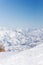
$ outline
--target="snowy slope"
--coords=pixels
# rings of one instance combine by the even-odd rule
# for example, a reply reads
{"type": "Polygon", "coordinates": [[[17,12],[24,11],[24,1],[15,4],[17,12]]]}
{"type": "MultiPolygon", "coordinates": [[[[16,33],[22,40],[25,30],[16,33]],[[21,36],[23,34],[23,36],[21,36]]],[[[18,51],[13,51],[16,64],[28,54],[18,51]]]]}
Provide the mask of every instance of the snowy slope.
{"type": "Polygon", "coordinates": [[[23,50],[31,48],[40,44],[43,43],[43,28],[39,29],[15,29],[17,30],[12,29],[0,28],[0,45],[3,45],[3,49],[4,47],[6,51],[10,51],[19,52],[23,50]]]}
{"type": "Polygon", "coordinates": [[[21,52],[15,55],[14,56],[14,52],[13,54],[11,53],[1,53],[0,56],[0,65],[43,65],[43,44],[39,45],[35,47],[21,52]]]}
{"type": "Polygon", "coordinates": [[[28,29],[23,30],[25,29],[15,29],[17,30],[12,29],[0,28],[0,48],[2,45],[2,49],[3,48],[7,51],[5,52],[1,52],[0,55],[0,65],[43,65],[43,28],[39,29],[30,29],[32,30],[28,29]],[[10,51],[12,52],[9,52],[10,51]],[[18,52],[19,52],[19,53],[18,54],[18,52]]]}

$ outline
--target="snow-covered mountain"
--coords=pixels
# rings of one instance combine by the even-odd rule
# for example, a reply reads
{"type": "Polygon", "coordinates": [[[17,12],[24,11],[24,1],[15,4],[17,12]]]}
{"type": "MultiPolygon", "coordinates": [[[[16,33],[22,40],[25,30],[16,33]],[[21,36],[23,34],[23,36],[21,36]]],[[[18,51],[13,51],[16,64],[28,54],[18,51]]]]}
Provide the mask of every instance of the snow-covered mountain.
{"type": "Polygon", "coordinates": [[[0,65],[43,65],[43,28],[39,29],[15,29],[17,30],[12,29],[0,28],[0,48],[2,48],[6,50],[6,52],[2,52],[0,54],[0,65]],[[12,52],[7,52],[8,51],[14,51],[12,52]],[[18,53],[19,51],[20,53],[18,53]],[[23,50],[24,50],[24,51],[23,52],[23,50]],[[20,52],[20,51],[21,51],[22,52],[20,52]]]}
{"type": "Polygon", "coordinates": [[[17,54],[14,54],[14,52],[7,53],[9,52],[0,53],[0,65],[43,65],[43,44],[39,45],[30,49],[23,51],[17,54]]]}
{"type": "Polygon", "coordinates": [[[22,50],[31,48],[38,45],[39,44],[43,43],[43,28],[39,29],[15,29],[17,30],[12,29],[0,28],[0,45],[2,45],[3,49],[4,47],[6,51],[16,51],[14,52],[22,51],[22,50]]]}

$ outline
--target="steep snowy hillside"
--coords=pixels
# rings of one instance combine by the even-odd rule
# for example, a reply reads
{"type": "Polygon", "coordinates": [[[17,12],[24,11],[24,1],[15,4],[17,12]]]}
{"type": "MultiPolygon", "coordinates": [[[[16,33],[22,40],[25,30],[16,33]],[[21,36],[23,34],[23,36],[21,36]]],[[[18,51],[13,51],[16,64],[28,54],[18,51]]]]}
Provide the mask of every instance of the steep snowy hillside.
{"type": "Polygon", "coordinates": [[[43,44],[42,44],[40,45],[39,45],[35,47],[21,52],[15,55],[13,51],[13,53],[3,52],[5,53],[0,53],[0,65],[43,65],[43,44]]]}
{"type": "Polygon", "coordinates": [[[43,43],[43,28],[39,29],[24,29],[26,30],[22,29],[15,29],[17,30],[12,29],[0,28],[0,46],[2,46],[5,50],[6,51],[12,51],[16,52],[20,51],[31,48],[39,44],[43,43]]]}

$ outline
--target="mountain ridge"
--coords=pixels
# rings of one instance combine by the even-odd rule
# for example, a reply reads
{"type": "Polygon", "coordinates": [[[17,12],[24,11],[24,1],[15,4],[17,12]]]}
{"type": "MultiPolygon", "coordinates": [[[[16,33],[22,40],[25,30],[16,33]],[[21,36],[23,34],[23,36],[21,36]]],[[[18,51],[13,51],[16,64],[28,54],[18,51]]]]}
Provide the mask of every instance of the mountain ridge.
{"type": "Polygon", "coordinates": [[[43,43],[43,28],[39,29],[14,29],[16,30],[12,29],[8,29],[4,28],[5,29],[1,28],[0,29],[0,45],[1,43],[4,47],[6,51],[16,51],[14,52],[18,51],[16,52],[20,51],[31,48],[40,44],[43,43]]]}

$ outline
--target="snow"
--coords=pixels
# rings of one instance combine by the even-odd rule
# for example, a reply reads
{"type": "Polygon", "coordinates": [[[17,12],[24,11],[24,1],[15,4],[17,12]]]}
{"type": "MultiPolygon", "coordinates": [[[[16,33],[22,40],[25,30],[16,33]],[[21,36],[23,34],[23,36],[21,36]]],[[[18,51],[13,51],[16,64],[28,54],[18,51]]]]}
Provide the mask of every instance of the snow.
{"type": "Polygon", "coordinates": [[[2,45],[2,48],[4,48],[6,52],[0,52],[0,65],[43,65],[43,28],[39,29],[30,29],[32,30],[28,29],[23,30],[25,29],[15,29],[17,30],[12,29],[0,28],[0,48],[2,45]]]}
{"type": "Polygon", "coordinates": [[[11,29],[1,28],[0,26],[0,44],[4,46],[2,47],[4,47],[6,51],[12,51],[16,52],[23,51],[23,50],[31,48],[40,44],[43,43],[43,28],[39,29],[30,29],[32,30],[28,29],[17,29],[13,30],[15,29],[11,29]]]}
{"type": "Polygon", "coordinates": [[[0,65],[43,65],[43,44],[39,45],[33,48],[26,50],[23,51],[17,54],[14,54],[14,52],[10,53],[12,52],[8,53],[9,52],[0,53],[0,65]]]}

